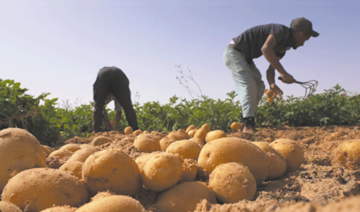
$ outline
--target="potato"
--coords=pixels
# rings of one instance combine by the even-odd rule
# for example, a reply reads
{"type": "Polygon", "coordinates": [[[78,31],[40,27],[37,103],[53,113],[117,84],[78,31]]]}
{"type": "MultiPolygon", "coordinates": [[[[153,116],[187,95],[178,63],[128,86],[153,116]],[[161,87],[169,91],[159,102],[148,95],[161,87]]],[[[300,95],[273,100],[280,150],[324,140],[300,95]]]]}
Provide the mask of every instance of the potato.
{"type": "Polygon", "coordinates": [[[163,137],[162,133],[161,133],[157,131],[152,131],[150,134],[154,136],[161,137],[163,137]]]}
{"type": "Polygon", "coordinates": [[[176,130],[180,133],[187,134],[185,130],[181,129],[176,130]]]}
{"type": "Polygon", "coordinates": [[[76,161],[85,162],[86,159],[92,154],[96,152],[97,152],[97,150],[94,146],[88,145],[82,145],[80,150],[76,151],[67,161],[76,161]]]}
{"type": "Polygon", "coordinates": [[[267,96],[269,98],[275,98],[276,97],[276,93],[274,91],[267,89],[265,89],[264,92],[267,96]]]}
{"type": "Polygon", "coordinates": [[[193,141],[187,140],[180,140],[171,144],[167,147],[166,152],[175,154],[179,154],[181,156],[185,159],[186,158],[197,160],[202,147],[193,141]]]}
{"type": "Polygon", "coordinates": [[[138,157],[135,161],[137,164],[139,168],[140,172],[142,172],[144,165],[148,162],[151,157],[161,152],[159,151],[155,151],[157,152],[147,153],[146,153],[138,157]]]}
{"type": "Polygon", "coordinates": [[[171,137],[165,137],[161,139],[160,140],[159,142],[161,151],[166,151],[167,147],[172,143],[176,142],[177,140],[175,138],[171,137]]]}
{"type": "Polygon", "coordinates": [[[289,139],[278,139],[269,144],[273,148],[279,153],[280,153],[285,160],[286,164],[286,172],[293,171],[297,170],[300,167],[304,160],[304,153],[302,149],[296,142],[289,139]]]}
{"type": "Polygon", "coordinates": [[[83,204],[89,200],[89,194],[84,184],[78,180],[78,179],[67,172],[55,169],[43,168],[35,168],[27,170],[21,172],[14,177],[10,179],[5,187],[1,196],[2,200],[5,201],[11,202],[23,210],[26,208],[28,212],[37,212],[53,206],[61,206],[68,205],[73,207],[77,207],[83,204]]]}
{"type": "Polygon", "coordinates": [[[253,144],[249,141],[242,139],[234,137],[227,137],[214,140],[204,145],[200,153],[198,161],[199,165],[206,171],[211,173],[217,166],[223,163],[234,162],[242,163],[244,165],[248,167],[250,171],[253,175],[256,181],[257,185],[259,185],[266,179],[270,165],[270,159],[268,155],[263,152],[260,148],[253,144]]]}
{"type": "Polygon", "coordinates": [[[160,142],[159,144],[160,139],[159,137],[153,136],[149,134],[141,134],[135,139],[133,144],[135,148],[139,151],[144,152],[148,152],[159,151],[160,149],[160,142]]]}
{"type": "Polygon", "coordinates": [[[179,184],[160,194],[155,204],[155,208],[160,211],[167,212],[178,212],[193,211],[196,209],[196,205],[202,201],[200,200],[206,199],[210,203],[216,203],[216,199],[214,193],[205,185],[199,182],[184,182],[179,184]]]}
{"type": "Polygon", "coordinates": [[[196,129],[196,126],[195,125],[192,125],[188,126],[188,127],[185,132],[188,134],[190,131],[196,129]]]}
{"type": "Polygon", "coordinates": [[[142,132],[142,130],[140,129],[136,130],[132,133],[137,136],[141,134],[142,132]]]}
{"type": "Polygon", "coordinates": [[[223,203],[235,203],[241,200],[253,200],[255,196],[256,190],[256,183],[255,179],[247,167],[235,162],[231,162],[229,163],[221,164],[214,169],[210,176],[209,183],[209,187],[215,192],[217,199],[223,203]]]}
{"type": "Polygon", "coordinates": [[[52,148],[46,145],[42,145],[44,151],[46,155],[46,157],[50,155],[50,153],[54,151],[52,148]]]}
{"type": "Polygon", "coordinates": [[[14,176],[18,173],[24,170],[30,169],[36,167],[44,167],[46,164],[46,156],[44,152],[44,148],[36,138],[32,134],[25,130],[16,128],[8,128],[0,131],[0,163],[1,161],[0,170],[0,194],[9,179],[14,176]]]}
{"type": "Polygon", "coordinates": [[[0,211],[3,212],[22,212],[22,210],[18,207],[12,203],[3,201],[0,201],[0,211]]]}
{"type": "Polygon", "coordinates": [[[82,180],[82,170],[83,162],[77,161],[66,161],[59,169],[59,170],[71,172],[70,173],[80,180],[81,178],[82,180]]]}
{"type": "Polygon", "coordinates": [[[77,208],[72,207],[68,206],[56,206],[54,207],[48,208],[44,210],[40,211],[41,212],[75,212],[77,208]]]}
{"type": "Polygon", "coordinates": [[[95,201],[93,201],[80,207],[76,212],[145,212],[145,210],[141,204],[140,203],[140,202],[130,197],[121,195],[113,195],[111,196],[105,197],[95,201]]]}
{"type": "Polygon", "coordinates": [[[60,159],[71,157],[73,154],[73,152],[64,149],[64,150],[59,149],[57,150],[56,150],[49,154],[51,155],[47,156],[50,158],[51,157],[58,157],[60,159]]]}
{"type": "Polygon", "coordinates": [[[267,99],[269,103],[273,103],[274,102],[274,98],[268,97],[267,98],[267,99]]]}
{"type": "Polygon", "coordinates": [[[124,134],[127,135],[129,135],[133,133],[133,130],[131,126],[127,126],[124,130],[124,134]]]}
{"type": "Polygon", "coordinates": [[[121,150],[103,150],[93,154],[88,157],[83,165],[82,178],[84,180],[91,195],[95,195],[98,191],[106,191],[108,190],[117,194],[130,195],[135,195],[135,193],[139,191],[142,186],[141,177],[140,172],[138,166],[132,158],[121,150]]]}
{"type": "Polygon", "coordinates": [[[335,149],[333,153],[333,161],[332,159],[333,164],[340,164],[347,167],[351,169],[359,169],[360,167],[360,139],[356,139],[358,140],[354,140],[346,141],[344,142],[335,149]]]}
{"type": "Polygon", "coordinates": [[[142,174],[142,179],[144,184],[147,189],[154,191],[163,191],[167,189],[176,184],[179,180],[181,176],[182,172],[182,163],[180,159],[176,156],[174,154],[161,152],[150,158],[143,167],[142,174]]]}
{"type": "Polygon", "coordinates": [[[189,159],[186,159],[182,160],[182,174],[180,178],[178,183],[181,182],[187,182],[194,181],[196,178],[198,170],[197,169],[197,165],[195,160],[189,159]]]}
{"type": "Polygon", "coordinates": [[[113,142],[112,139],[111,139],[108,137],[103,136],[99,136],[95,138],[94,138],[91,143],[92,146],[100,146],[106,144],[112,143],[113,142]]]}
{"type": "Polygon", "coordinates": [[[201,129],[203,129],[207,132],[210,132],[211,129],[209,125],[207,123],[203,125],[202,125],[201,129]]]}
{"type": "Polygon", "coordinates": [[[201,128],[197,130],[196,131],[193,137],[196,138],[198,138],[202,140],[203,141],[205,140],[206,134],[210,131],[208,131],[205,129],[201,128]]]}
{"type": "Polygon", "coordinates": [[[283,157],[274,149],[266,142],[253,142],[253,144],[254,144],[264,151],[265,153],[269,155],[271,161],[268,175],[267,180],[269,180],[276,179],[280,177],[285,173],[286,169],[286,163],[283,157]]]}
{"type": "Polygon", "coordinates": [[[233,122],[231,125],[231,129],[235,130],[240,128],[240,126],[238,122],[233,122]]]}
{"type": "Polygon", "coordinates": [[[190,137],[194,137],[195,133],[196,133],[197,129],[192,129],[194,130],[190,130],[188,134],[190,137]]]}
{"type": "Polygon", "coordinates": [[[77,150],[81,149],[79,144],[69,143],[71,144],[67,144],[61,147],[60,150],[67,150],[72,152],[76,152],[77,150]]]}
{"type": "Polygon", "coordinates": [[[105,197],[116,195],[115,193],[108,191],[104,191],[102,192],[98,192],[95,196],[91,198],[91,201],[96,201],[105,197]]]}
{"type": "Polygon", "coordinates": [[[174,138],[176,140],[183,140],[188,138],[188,136],[186,132],[182,130],[183,131],[179,130],[181,131],[172,131],[165,137],[174,138]]]}
{"type": "Polygon", "coordinates": [[[211,131],[206,134],[205,140],[207,143],[213,140],[220,138],[226,137],[226,135],[224,131],[220,130],[213,130],[215,131],[211,131]]]}
{"type": "Polygon", "coordinates": [[[201,146],[201,149],[204,145],[204,144],[203,140],[202,140],[198,138],[190,138],[189,141],[192,141],[196,143],[201,146]]]}

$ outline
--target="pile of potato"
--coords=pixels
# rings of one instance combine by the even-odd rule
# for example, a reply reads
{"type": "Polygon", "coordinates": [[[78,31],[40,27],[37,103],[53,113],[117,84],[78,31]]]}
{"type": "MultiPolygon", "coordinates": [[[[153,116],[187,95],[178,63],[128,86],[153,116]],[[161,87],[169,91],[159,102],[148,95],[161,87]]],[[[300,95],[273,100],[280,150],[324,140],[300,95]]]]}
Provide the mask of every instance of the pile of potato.
{"type": "MultiPolygon", "coordinates": [[[[185,130],[173,131],[164,136],[159,133],[138,130],[134,132],[129,126],[125,130],[126,136],[131,136],[134,148],[143,154],[135,159],[119,149],[105,148],[113,142],[110,138],[101,136],[94,138],[90,144],[67,144],[54,151],[50,147],[42,145],[35,137],[25,130],[14,128],[10,128],[0,131],[0,189],[1,195],[0,212],[17,211],[39,212],[102,211],[106,212],[121,211],[145,211],[145,209],[135,197],[144,188],[158,193],[159,195],[153,207],[160,211],[191,211],[195,209],[197,203],[204,199],[211,203],[233,203],[243,199],[254,200],[256,189],[262,182],[279,178],[286,172],[298,169],[304,160],[304,154],[301,148],[296,142],[286,139],[278,139],[271,143],[261,142],[253,142],[235,137],[228,137],[224,131],[218,130],[211,131],[209,124],[205,124],[197,129],[193,124],[185,130]],[[58,163],[50,168],[46,167],[46,161],[57,161],[58,163]]],[[[239,129],[239,124],[233,123],[231,129],[239,129]]]]}

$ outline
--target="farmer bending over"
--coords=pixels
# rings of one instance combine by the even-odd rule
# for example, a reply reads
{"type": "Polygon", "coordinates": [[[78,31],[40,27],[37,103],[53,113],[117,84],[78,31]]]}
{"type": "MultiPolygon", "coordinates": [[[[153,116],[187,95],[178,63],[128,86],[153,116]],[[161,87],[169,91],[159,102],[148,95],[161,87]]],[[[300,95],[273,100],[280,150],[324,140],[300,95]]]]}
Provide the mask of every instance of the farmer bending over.
{"type": "Polygon", "coordinates": [[[93,114],[93,133],[99,132],[101,127],[105,102],[109,94],[113,95],[123,108],[125,112],[126,118],[128,123],[134,130],[138,129],[137,117],[132,104],[130,91],[129,86],[129,81],[123,71],[116,67],[105,67],[100,69],[95,82],[93,85],[93,97],[95,102],[93,114]]]}
{"type": "Polygon", "coordinates": [[[269,24],[256,26],[249,29],[244,32],[237,37],[232,39],[223,56],[226,66],[230,69],[242,107],[244,128],[243,133],[250,133],[255,130],[255,113],[259,103],[264,93],[265,85],[261,78],[262,76],[260,72],[254,64],[253,59],[257,58],[263,55],[270,64],[267,70],[267,79],[271,90],[281,98],[283,92],[275,83],[275,68],[282,78],[284,83],[290,84],[294,82],[294,78],[285,70],[279,61],[285,54],[285,52],[291,48],[295,49],[300,46],[303,46],[305,42],[311,37],[316,37],[320,34],[313,30],[312,23],[303,17],[292,20],[289,28],[280,24],[269,24]]]}

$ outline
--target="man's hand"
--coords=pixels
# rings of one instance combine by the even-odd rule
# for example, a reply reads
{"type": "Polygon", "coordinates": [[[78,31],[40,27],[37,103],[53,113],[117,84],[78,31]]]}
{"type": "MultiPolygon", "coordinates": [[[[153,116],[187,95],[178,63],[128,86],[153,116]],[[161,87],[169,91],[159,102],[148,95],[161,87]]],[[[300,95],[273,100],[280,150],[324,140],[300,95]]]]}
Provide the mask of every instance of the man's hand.
{"type": "Polygon", "coordinates": [[[274,96],[275,98],[277,95],[280,100],[282,98],[283,92],[276,84],[271,84],[270,89],[270,90],[274,92],[275,95],[274,96]]]}
{"type": "Polygon", "coordinates": [[[284,74],[280,74],[281,78],[282,78],[282,82],[287,83],[285,84],[290,84],[294,83],[295,80],[294,80],[293,76],[289,74],[286,72],[284,74]]]}

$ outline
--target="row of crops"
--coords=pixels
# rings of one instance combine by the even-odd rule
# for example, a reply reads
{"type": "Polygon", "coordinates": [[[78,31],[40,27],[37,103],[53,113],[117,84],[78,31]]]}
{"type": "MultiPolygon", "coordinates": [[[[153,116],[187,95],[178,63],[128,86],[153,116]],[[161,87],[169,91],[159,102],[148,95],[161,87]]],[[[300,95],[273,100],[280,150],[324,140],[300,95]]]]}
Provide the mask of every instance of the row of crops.
{"type": "MultiPolygon", "coordinates": [[[[57,98],[52,99],[48,98],[49,93],[45,93],[36,97],[28,93],[26,88],[21,88],[21,84],[12,80],[0,80],[0,130],[10,127],[17,127],[26,129],[39,139],[43,144],[50,144],[60,139],[65,139],[77,136],[91,136],[93,102],[74,107],[68,104],[61,106],[57,98]]],[[[360,124],[360,95],[352,96],[344,95],[345,91],[341,86],[337,85],[318,94],[312,96],[305,100],[290,95],[283,100],[276,100],[270,104],[264,97],[260,103],[256,116],[256,122],[261,127],[269,127],[282,125],[295,126],[349,125],[360,124]]],[[[212,129],[219,129],[228,131],[232,122],[240,122],[242,116],[240,103],[236,99],[236,92],[228,92],[226,100],[212,99],[206,96],[196,99],[182,99],[174,95],[165,105],[156,101],[133,105],[137,114],[140,129],[162,131],[169,131],[187,127],[191,124],[198,126],[208,123],[212,129]]],[[[124,115],[119,123],[119,130],[123,129],[128,125],[124,115]]],[[[108,108],[109,119],[114,119],[116,113],[108,108]]]]}

